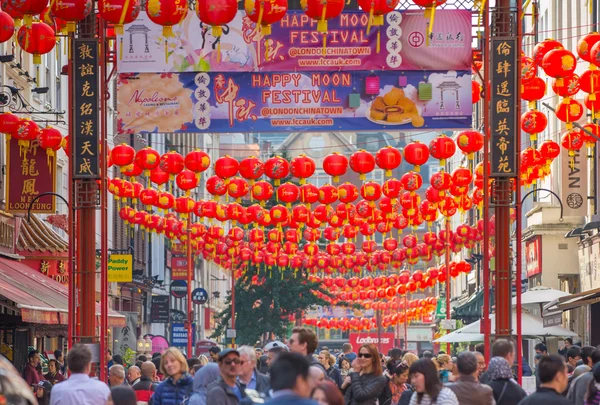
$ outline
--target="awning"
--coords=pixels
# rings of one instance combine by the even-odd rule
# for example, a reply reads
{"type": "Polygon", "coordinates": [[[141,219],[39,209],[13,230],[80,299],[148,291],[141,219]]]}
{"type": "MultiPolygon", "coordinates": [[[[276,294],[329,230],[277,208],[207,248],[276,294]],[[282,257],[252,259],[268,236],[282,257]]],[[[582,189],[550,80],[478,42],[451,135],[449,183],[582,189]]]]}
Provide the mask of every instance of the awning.
{"type": "MultiPolygon", "coordinates": [[[[465,303],[453,309],[452,318],[456,319],[460,319],[468,323],[476,321],[482,317],[482,312],[484,297],[484,290],[480,288],[480,290],[473,293],[465,303]]],[[[494,305],[494,295],[492,290],[490,293],[490,306],[493,307],[494,305]]]]}
{"type": "Polygon", "coordinates": [[[542,316],[547,317],[554,315],[573,309],[588,305],[594,304],[600,302],[600,288],[599,288],[557,298],[543,306],[542,316]]]}
{"type": "MultiPolygon", "coordinates": [[[[67,324],[68,318],[68,290],[66,286],[17,261],[0,258],[0,295],[15,303],[21,314],[23,322],[47,324],[67,324]]],[[[126,318],[121,314],[109,309],[109,326],[126,326],[126,318]]],[[[96,302],[96,316],[100,315],[100,305],[96,302]]]]}

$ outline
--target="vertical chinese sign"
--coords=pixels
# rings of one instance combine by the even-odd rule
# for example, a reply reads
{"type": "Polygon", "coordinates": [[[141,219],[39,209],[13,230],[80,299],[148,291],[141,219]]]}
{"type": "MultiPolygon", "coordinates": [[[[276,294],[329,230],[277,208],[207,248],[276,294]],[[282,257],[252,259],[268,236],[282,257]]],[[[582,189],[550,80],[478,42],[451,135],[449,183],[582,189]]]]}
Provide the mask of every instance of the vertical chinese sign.
{"type": "Polygon", "coordinates": [[[519,129],[516,125],[516,118],[519,93],[517,86],[519,48],[515,39],[498,37],[491,40],[491,101],[490,105],[491,113],[491,177],[517,177],[517,153],[516,136],[519,129]]]}
{"type": "Polygon", "coordinates": [[[55,213],[55,195],[44,195],[36,200],[42,194],[55,192],[56,178],[56,159],[48,160],[45,152],[38,146],[37,141],[33,142],[26,148],[21,148],[16,139],[7,140],[7,160],[6,191],[7,211],[11,213],[27,213],[30,205],[32,213],[55,213]]]}
{"type": "Polygon", "coordinates": [[[99,94],[98,41],[93,39],[75,39],[73,53],[74,57],[73,70],[75,78],[73,90],[74,109],[73,114],[74,123],[73,152],[73,170],[74,178],[99,178],[99,161],[98,157],[99,149],[99,125],[98,104],[99,94]]]}

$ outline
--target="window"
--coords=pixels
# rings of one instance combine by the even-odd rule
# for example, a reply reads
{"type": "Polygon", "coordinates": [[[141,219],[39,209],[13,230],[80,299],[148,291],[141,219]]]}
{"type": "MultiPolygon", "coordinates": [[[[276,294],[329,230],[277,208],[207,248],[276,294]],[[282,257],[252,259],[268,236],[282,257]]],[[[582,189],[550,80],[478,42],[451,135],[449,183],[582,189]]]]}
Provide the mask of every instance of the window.
{"type": "Polygon", "coordinates": [[[326,184],[331,184],[331,177],[325,173],[323,169],[317,169],[313,175],[309,178],[306,181],[318,187],[320,187],[326,184]]]}

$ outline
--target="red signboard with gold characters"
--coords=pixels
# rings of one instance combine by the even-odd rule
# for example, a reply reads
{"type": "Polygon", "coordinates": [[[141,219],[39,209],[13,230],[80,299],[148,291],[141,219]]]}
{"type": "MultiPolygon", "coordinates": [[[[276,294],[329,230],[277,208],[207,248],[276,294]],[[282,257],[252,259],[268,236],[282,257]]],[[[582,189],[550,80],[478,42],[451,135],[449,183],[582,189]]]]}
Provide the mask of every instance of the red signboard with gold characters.
{"type": "MultiPolygon", "coordinates": [[[[18,139],[7,140],[7,172],[6,176],[7,204],[7,211],[11,213],[27,213],[30,203],[38,196],[44,193],[55,192],[56,180],[56,160],[47,158],[45,151],[39,147],[37,141],[33,142],[27,147],[23,147],[18,144],[18,139]]],[[[55,213],[55,195],[46,195],[37,199],[31,207],[31,213],[55,213]]]]}

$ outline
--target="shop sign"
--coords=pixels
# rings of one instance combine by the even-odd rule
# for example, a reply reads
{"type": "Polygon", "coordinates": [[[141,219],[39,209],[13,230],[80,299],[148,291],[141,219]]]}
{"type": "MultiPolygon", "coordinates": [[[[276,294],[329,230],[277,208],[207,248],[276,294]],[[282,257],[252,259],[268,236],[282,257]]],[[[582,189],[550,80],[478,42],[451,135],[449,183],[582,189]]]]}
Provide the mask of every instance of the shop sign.
{"type": "Polygon", "coordinates": [[[541,236],[538,235],[526,241],[526,261],[527,277],[529,278],[538,274],[542,274],[542,241],[541,236]]]}
{"type": "Polygon", "coordinates": [[[176,298],[182,298],[186,296],[187,294],[187,282],[182,280],[174,280],[176,281],[172,281],[170,287],[171,295],[176,298]]]}
{"type": "Polygon", "coordinates": [[[29,267],[37,270],[41,273],[50,278],[64,285],[68,285],[69,281],[69,275],[67,269],[67,260],[41,259],[26,259],[21,262],[29,267]]]}
{"type": "MultiPolygon", "coordinates": [[[[188,264],[187,257],[178,257],[172,256],[171,261],[171,280],[188,280],[188,264]]],[[[192,265],[192,280],[194,280],[194,268],[192,265]]]]}
{"type": "MultiPolygon", "coordinates": [[[[18,139],[7,140],[6,191],[7,211],[12,214],[21,213],[27,213],[31,202],[40,195],[46,193],[54,193],[56,189],[56,159],[49,159],[44,150],[39,147],[37,141],[32,141],[29,147],[21,147],[18,143],[18,139]]],[[[45,195],[35,200],[31,207],[31,213],[54,213],[56,209],[55,195],[45,195]]]]}
{"type": "Polygon", "coordinates": [[[99,157],[100,147],[99,136],[100,128],[99,124],[98,101],[101,96],[99,90],[99,72],[98,39],[73,39],[73,72],[75,77],[73,87],[73,103],[75,107],[73,111],[73,148],[72,153],[73,177],[77,179],[88,178],[94,179],[99,178],[99,157]]]}
{"type": "Polygon", "coordinates": [[[354,348],[356,350],[364,344],[374,344],[378,349],[382,353],[386,353],[394,347],[394,333],[386,332],[379,334],[376,332],[369,332],[365,333],[349,333],[349,342],[354,348]]]}
{"type": "MultiPolygon", "coordinates": [[[[188,345],[188,331],[185,327],[185,323],[171,323],[171,345],[177,347],[182,347],[186,348],[188,345]]],[[[196,325],[194,322],[192,325],[192,346],[196,345],[195,344],[195,333],[196,325]]]]}
{"type": "Polygon", "coordinates": [[[133,278],[133,259],[131,254],[110,254],[108,260],[108,282],[132,282],[133,278]]]}
{"type": "Polygon", "coordinates": [[[491,124],[491,177],[517,177],[517,153],[516,136],[518,131],[517,108],[519,94],[517,90],[518,76],[518,57],[520,57],[520,49],[515,38],[509,37],[497,37],[491,39],[491,70],[492,74],[491,83],[491,100],[490,104],[491,124]]]}
{"type": "Polygon", "coordinates": [[[199,305],[204,305],[208,300],[208,293],[205,289],[201,288],[197,288],[193,290],[192,295],[192,300],[194,304],[199,305]]]}
{"type": "Polygon", "coordinates": [[[214,132],[229,133],[234,130],[243,132],[322,131],[392,130],[472,128],[471,70],[452,71],[438,70],[434,71],[378,71],[376,75],[369,71],[344,71],[332,72],[314,71],[275,73],[225,72],[165,74],[151,73],[121,74],[118,84],[118,133],[148,132],[167,133],[179,132],[194,133],[214,132]]]}
{"type": "Polygon", "coordinates": [[[151,338],[152,342],[152,353],[161,353],[161,354],[165,351],[170,347],[169,341],[163,336],[157,335],[156,335],[151,338]]]}
{"type": "Polygon", "coordinates": [[[429,20],[424,18],[421,10],[392,11],[385,16],[382,27],[369,27],[369,14],[359,11],[345,11],[340,16],[328,20],[328,30],[325,48],[323,44],[323,35],[317,31],[318,21],[310,18],[300,10],[289,10],[281,20],[271,25],[271,34],[264,37],[242,9],[228,25],[226,33],[219,38],[217,47],[216,39],[194,13],[189,13],[184,21],[173,28],[175,35],[168,40],[168,57],[165,59],[165,44],[161,26],[152,22],[146,14],[141,14],[133,23],[125,25],[124,34],[118,37],[117,43],[120,48],[118,68],[120,72],[158,72],[162,73],[179,72],[301,71],[308,70],[330,71],[375,70],[470,70],[471,58],[471,10],[438,10],[435,14],[435,25],[427,41],[429,20]]]}
{"type": "Polygon", "coordinates": [[[437,302],[435,316],[436,319],[446,319],[446,301],[443,297],[437,300],[437,302]]]}
{"type": "Polygon", "coordinates": [[[574,151],[574,156],[569,156],[569,151],[561,147],[560,163],[561,167],[561,199],[564,205],[563,216],[587,216],[588,206],[587,198],[588,194],[588,161],[586,147],[580,150],[574,151]]]}
{"type": "Polygon", "coordinates": [[[543,317],[543,326],[544,328],[556,326],[561,326],[562,324],[562,312],[558,313],[543,317]]]}
{"type": "Polygon", "coordinates": [[[150,323],[168,323],[170,319],[169,317],[170,301],[169,303],[170,297],[167,295],[153,295],[151,298],[150,323]]]}

